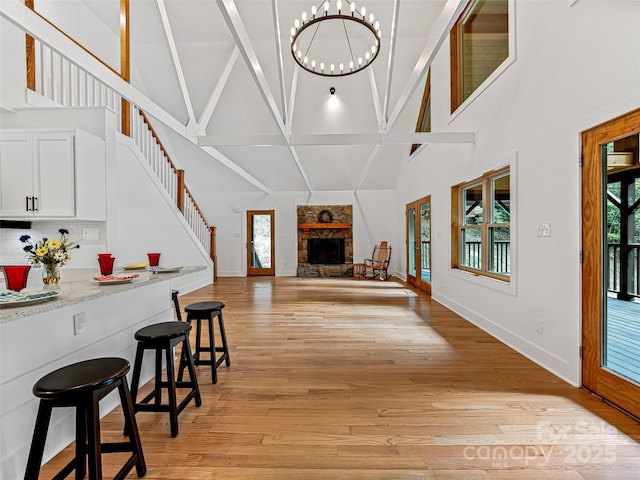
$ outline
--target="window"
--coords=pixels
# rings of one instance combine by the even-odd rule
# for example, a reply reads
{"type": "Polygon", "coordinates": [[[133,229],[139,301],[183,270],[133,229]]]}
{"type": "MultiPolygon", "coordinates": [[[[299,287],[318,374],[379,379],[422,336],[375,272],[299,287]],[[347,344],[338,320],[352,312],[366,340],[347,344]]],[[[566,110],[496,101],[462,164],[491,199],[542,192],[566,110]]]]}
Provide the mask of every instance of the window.
{"type": "Polygon", "coordinates": [[[463,12],[450,33],[451,61],[451,112],[456,111],[461,104],[473,94],[484,81],[510,56],[509,35],[509,0],[473,0],[463,12]]]}
{"type": "Polygon", "coordinates": [[[510,281],[511,263],[511,177],[509,167],[484,174],[481,178],[452,187],[452,268],[459,269],[506,281],[510,281]]]}
{"type": "MultiPolygon", "coordinates": [[[[430,70],[429,68],[426,81],[419,114],[415,131],[418,133],[425,132],[431,132],[431,102],[430,79],[430,70]]],[[[413,144],[410,151],[411,156],[420,146],[420,144],[413,144]]]]}

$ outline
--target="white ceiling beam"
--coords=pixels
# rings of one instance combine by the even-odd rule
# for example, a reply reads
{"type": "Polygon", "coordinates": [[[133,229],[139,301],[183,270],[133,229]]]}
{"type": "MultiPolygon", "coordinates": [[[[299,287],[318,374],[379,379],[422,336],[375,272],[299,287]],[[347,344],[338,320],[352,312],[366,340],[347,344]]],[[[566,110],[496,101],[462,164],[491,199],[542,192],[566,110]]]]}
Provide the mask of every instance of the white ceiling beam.
{"type": "Polygon", "coordinates": [[[189,121],[192,125],[196,124],[196,120],[192,104],[186,83],[186,81],[180,60],[176,45],[175,38],[172,31],[164,0],[157,0],[158,7],[171,55],[174,66],[178,79],[181,91],[187,111],[189,117],[189,121]]]}
{"type": "Polygon", "coordinates": [[[379,151],[381,147],[380,145],[375,145],[371,152],[363,169],[360,179],[355,188],[354,192],[357,192],[362,185],[367,176],[371,166],[379,151]]]}
{"type": "Polygon", "coordinates": [[[393,13],[391,26],[389,54],[388,58],[387,73],[386,85],[384,102],[383,113],[385,122],[387,122],[389,113],[389,107],[393,73],[393,66],[395,62],[395,54],[397,39],[397,26],[399,14],[400,0],[394,0],[393,13]]]}
{"type": "Polygon", "coordinates": [[[320,146],[343,145],[379,145],[402,144],[454,144],[475,143],[476,137],[475,132],[411,132],[409,133],[389,133],[384,135],[376,134],[329,134],[291,135],[288,142],[279,135],[210,135],[199,137],[199,145],[204,146],[294,146],[320,146]]]}
{"type": "Polygon", "coordinates": [[[448,0],[440,15],[436,20],[431,28],[424,48],[400,96],[396,105],[387,122],[387,130],[391,131],[399,117],[410,101],[413,95],[425,77],[430,66],[435,56],[444,42],[449,36],[449,32],[466,6],[468,0],[448,0]]]}
{"type": "Polygon", "coordinates": [[[297,93],[297,89],[299,72],[299,68],[294,68],[294,70],[291,87],[290,93],[289,108],[286,125],[286,131],[287,135],[290,135],[292,131],[293,115],[294,113],[295,101],[297,93]]]}
{"type": "Polygon", "coordinates": [[[93,76],[100,79],[104,84],[141,109],[184,137],[187,138],[185,125],[120,77],[112,70],[104,65],[69,39],[21,2],[17,0],[1,0],[0,5],[0,15],[7,20],[25,32],[52,47],[62,55],[93,76]]]}
{"type": "Polygon", "coordinates": [[[310,182],[294,147],[289,145],[289,150],[292,157],[293,158],[297,168],[304,181],[309,192],[313,192],[311,187],[310,182]]]}
{"type": "Polygon", "coordinates": [[[386,130],[386,123],[382,113],[377,86],[373,69],[369,69],[369,76],[371,93],[378,126],[378,132],[383,134],[386,130]]]}
{"type": "Polygon", "coordinates": [[[278,0],[272,0],[272,8],[275,39],[276,54],[278,70],[278,76],[282,106],[281,110],[284,116],[283,120],[286,126],[288,119],[288,113],[285,90],[284,77],[283,55],[281,37],[278,7],[278,0]]]}
{"type": "Polygon", "coordinates": [[[219,78],[206,103],[198,123],[200,135],[205,135],[206,129],[229,78],[240,52],[236,45],[233,50],[221,73],[219,78]]]}
{"type": "Polygon", "coordinates": [[[248,34],[245,28],[234,0],[216,0],[220,10],[239,49],[259,90],[271,113],[281,134],[286,136],[284,124],[275,99],[271,92],[265,75],[262,69],[248,34]]]}
{"type": "Polygon", "coordinates": [[[270,195],[271,190],[247,171],[243,169],[223,154],[211,146],[206,146],[201,149],[213,158],[246,180],[250,183],[264,192],[270,195]]]}

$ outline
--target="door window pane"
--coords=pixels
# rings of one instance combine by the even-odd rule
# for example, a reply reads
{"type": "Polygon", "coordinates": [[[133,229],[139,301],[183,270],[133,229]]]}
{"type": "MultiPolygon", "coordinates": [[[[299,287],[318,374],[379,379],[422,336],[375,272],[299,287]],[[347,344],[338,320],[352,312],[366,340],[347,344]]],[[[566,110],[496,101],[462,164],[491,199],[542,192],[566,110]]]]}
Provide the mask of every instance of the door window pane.
{"type": "Polygon", "coordinates": [[[415,227],[415,208],[410,208],[407,212],[407,225],[408,233],[407,231],[408,245],[408,268],[409,274],[415,277],[416,275],[416,260],[415,227]]]}
{"type": "Polygon", "coordinates": [[[420,217],[421,239],[421,279],[428,282],[431,282],[431,241],[430,237],[431,231],[431,212],[430,203],[425,203],[420,206],[420,217]]]}
{"type": "Polygon", "coordinates": [[[252,217],[253,244],[252,265],[253,268],[271,268],[271,216],[268,214],[257,214],[252,217]]]}

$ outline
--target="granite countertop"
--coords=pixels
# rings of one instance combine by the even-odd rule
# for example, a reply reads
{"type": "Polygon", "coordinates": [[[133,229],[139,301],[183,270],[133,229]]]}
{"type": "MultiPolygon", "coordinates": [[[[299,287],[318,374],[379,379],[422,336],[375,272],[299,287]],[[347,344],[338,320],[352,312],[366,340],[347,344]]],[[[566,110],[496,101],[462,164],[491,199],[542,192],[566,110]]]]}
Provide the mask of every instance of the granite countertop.
{"type": "MultiPolygon", "coordinates": [[[[58,295],[39,302],[27,305],[0,305],[0,324],[37,314],[111,295],[170,279],[198,272],[206,269],[206,266],[190,266],[182,268],[176,272],[154,273],[145,270],[137,271],[114,271],[113,275],[118,276],[133,274],[138,274],[139,277],[128,283],[108,285],[95,282],[93,278],[100,275],[96,269],[76,269],[71,272],[63,271],[62,279],[58,287],[58,295]]],[[[41,293],[45,291],[40,283],[39,288],[32,288],[30,283],[21,293],[41,293]]]]}

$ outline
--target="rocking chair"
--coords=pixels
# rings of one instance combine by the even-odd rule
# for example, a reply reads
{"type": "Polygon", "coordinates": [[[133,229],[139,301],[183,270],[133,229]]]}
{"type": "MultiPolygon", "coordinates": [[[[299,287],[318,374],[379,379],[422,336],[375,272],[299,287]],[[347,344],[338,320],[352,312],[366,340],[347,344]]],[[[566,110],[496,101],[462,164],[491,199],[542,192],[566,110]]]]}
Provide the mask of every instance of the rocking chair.
{"type": "Polygon", "coordinates": [[[380,244],[375,246],[371,258],[364,260],[364,278],[373,279],[379,278],[381,280],[386,280],[391,276],[387,273],[391,255],[391,247],[389,246],[387,241],[381,241],[380,244]]]}

